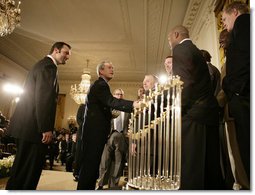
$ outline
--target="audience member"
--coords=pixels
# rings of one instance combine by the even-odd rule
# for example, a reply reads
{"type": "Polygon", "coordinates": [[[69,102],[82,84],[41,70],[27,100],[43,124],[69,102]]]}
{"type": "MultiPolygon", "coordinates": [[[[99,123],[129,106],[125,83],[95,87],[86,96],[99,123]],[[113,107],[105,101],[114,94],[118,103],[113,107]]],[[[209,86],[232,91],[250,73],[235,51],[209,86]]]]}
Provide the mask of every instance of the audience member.
{"type": "Polygon", "coordinates": [[[72,140],[70,146],[71,144],[71,149],[70,153],[67,153],[66,160],[66,171],[69,172],[73,172],[73,170],[75,166],[75,160],[74,162],[75,158],[76,150],[77,137],[77,133],[72,134],[72,140]]]}
{"type": "Polygon", "coordinates": [[[113,66],[111,62],[107,61],[102,61],[97,67],[97,74],[99,78],[91,85],[87,97],[85,104],[85,110],[84,121],[82,131],[82,157],[79,177],[77,189],[80,190],[94,190],[96,185],[96,181],[98,177],[99,167],[103,150],[109,134],[111,129],[111,109],[121,110],[127,112],[132,112],[133,108],[139,107],[139,103],[136,100],[135,102],[116,98],[112,96],[108,82],[112,79],[114,74],[113,70],[113,66]]]}
{"type": "Polygon", "coordinates": [[[20,100],[10,121],[10,126],[8,130],[10,135],[17,139],[17,151],[11,171],[10,177],[5,188],[8,190],[35,190],[37,186],[45,160],[45,155],[47,150],[47,146],[52,140],[52,132],[54,129],[55,116],[58,94],[57,65],[64,64],[69,59],[71,46],[63,42],[56,42],[52,47],[49,55],[48,55],[37,63],[35,65],[29,73],[25,82],[24,89],[25,93],[21,95],[20,100]]]}
{"type": "Polygon", "coordinates": [[[182,151],[181,160],[181,190],[206,190],[213,189],[217,190],[222,189],[222,177],[220,167],[219,142],[219,126],[218,105],[216,99],[213,94],[208,67],[199,49],[194,45],[189,37],[189,31],[183,26],[175,26],[170,32],[168,36],[169,45],[173,52],[173,75],[179,75],[181,80],[184,81],[182,93],[182,128],[181,147],[182,151]]]}

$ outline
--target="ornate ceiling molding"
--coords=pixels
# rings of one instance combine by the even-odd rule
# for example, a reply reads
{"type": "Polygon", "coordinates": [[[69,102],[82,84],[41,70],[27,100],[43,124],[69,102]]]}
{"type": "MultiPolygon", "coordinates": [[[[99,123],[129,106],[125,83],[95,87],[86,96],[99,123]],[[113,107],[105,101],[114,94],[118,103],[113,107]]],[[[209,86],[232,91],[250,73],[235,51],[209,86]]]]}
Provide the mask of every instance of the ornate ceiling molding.
{"type": "Polygon", "coordinates": [[[209,24],[210,25],[213,25],[215,20],[214,12],[213,12],[215,5],[215,0],[209,0],[205,1],[199,0],[191,0],[187,10],[183,24],[185,26],[189,29],[190,33],[190,37],[195,41],[199,38],[200,32],[202,28],[207,28],[209,24]]]}
{"type": "Polygon", "coordinates": [[[187,27],[190,31],[192,27],[194,22],[195,22],[196,17],[199,10],[200,9],[202,0],[191,0],[188,6],[184,20],[183,24],[186,28],[187,27]]]}

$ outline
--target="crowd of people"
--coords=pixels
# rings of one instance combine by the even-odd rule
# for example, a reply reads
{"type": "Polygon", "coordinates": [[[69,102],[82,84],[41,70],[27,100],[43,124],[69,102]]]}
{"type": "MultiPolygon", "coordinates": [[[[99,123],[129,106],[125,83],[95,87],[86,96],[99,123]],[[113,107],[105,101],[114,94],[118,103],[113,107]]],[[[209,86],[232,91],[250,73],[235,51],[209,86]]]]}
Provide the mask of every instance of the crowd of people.
{"type": "MultiPolygon", "coordinates": [[[[248,6],[244,3],[236,1],[224,8],[222,18],[225,36],[224,40],[220,37],[220,45],[225,49],[226,61],[221,72],[211,64],[211,56],[208,51],[198,48],[190,38],[188,29],[181,25],[176,26],[169,31],[168,40],[173,55],[166,56],[164,65],[168,76],[178,75],[183,82],[182,97],[181,170],[181,190],[216,190],[233,189],[233,185],[237,186],[236,189],[250,189],[250,16],[248,6]]],[[[57,66],[64,63],[69,59],[71,46],[63,42],[58,42],[53,45],[49,54],[35,65],[28,75],[25,85],[25,91],[10,121],[9,134],[16,139],[17,151],[11,174],[6,186],[6,190],[32,190],[36,189],[45,161],[46,151],[52,151],[51,146],[57,143],[58,152],[54,154],[54,158],[67,166],[65,171],[72,171],[77,185],[77,190],[102,190],[104,185],[108,184],[110,188],[117,188],[124,166],[127,161],[128,152],[127,131],[130,114],[134,109],[139,108],[142,96],[148,94],[148,90],[152,90],[158,81],[155,75],[145,75],[142,89],[138,89],[138,100],[124,100],[124,90],[117,88],[112,93],[108,83],[114,76],[114,67],[111,61],[102,61],[96,68],[98,78],[90,87],[86,100],[79,108],[77,113],[78,131],[72,134],[59,135],[55,143],[53,131],[58,90],[57,73],[57,66]]]]}

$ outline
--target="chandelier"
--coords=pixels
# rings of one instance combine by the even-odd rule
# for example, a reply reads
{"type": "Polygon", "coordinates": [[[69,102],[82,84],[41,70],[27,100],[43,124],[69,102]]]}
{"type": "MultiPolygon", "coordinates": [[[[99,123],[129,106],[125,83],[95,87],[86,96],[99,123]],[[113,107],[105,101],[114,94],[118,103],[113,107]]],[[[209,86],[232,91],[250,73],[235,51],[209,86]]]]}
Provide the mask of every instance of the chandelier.
{"type": "Polygon", "coordinates": [[[17,7],[15,7],[15,1],[13,0],[0,0],[0,36],[5,36],[12,33],[16,26],[17,26],[20,24],[21,16],[20,17],[21,10],[19,7],[19,6],[21,2],[19,0],[17,7]]]}
{"type": "Polygon", "coordinates": [[[90,72],[88,70],[88,66],[89,60],[87,60],[87,69],[84,69],[83,73],[81,77],[82,80],[81,80],[80,84],[76,85],[77,84],[71,85],[71,87],[70,94],[74,101],[78,104],[84,104],[85,102],[85,101],[89,87],[90,87],[90,78],[91,80],[90,72]]]}

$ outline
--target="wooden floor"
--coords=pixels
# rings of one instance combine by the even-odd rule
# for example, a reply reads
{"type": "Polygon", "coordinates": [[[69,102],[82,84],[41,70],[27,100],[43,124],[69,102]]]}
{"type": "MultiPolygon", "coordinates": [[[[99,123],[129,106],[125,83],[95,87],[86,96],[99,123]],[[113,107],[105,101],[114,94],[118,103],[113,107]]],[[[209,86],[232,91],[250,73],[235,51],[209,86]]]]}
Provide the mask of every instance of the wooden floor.
{"type": "MultiPolygon", "coordinates": [[[[37,188],[37,190],[41,190],[58,191],[72,191],[76,190],[77,186],[77,182],[74,181],[72,172],[66,172],[65,170],[65,166],[62,166],[58,163],[54,163],[53,170],[49,170],[47,166],[42,172],[37,188]]],[[[0,179],[0,190],[4,190],[7,182],[8,178],[4,178],[0,179]]],[[[120,184],[119,189],[126,184],[124,177],[121,177],[119,184],[120,184]]],[[[109,186],[104,186],[105,190],[109,189],[107,187],[109,186]]]]}

